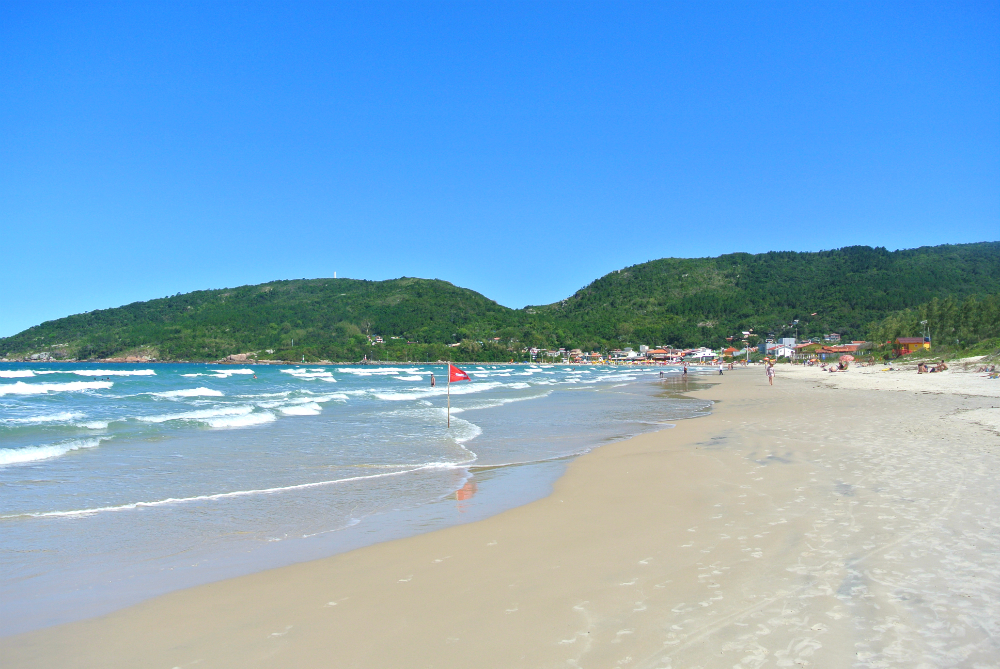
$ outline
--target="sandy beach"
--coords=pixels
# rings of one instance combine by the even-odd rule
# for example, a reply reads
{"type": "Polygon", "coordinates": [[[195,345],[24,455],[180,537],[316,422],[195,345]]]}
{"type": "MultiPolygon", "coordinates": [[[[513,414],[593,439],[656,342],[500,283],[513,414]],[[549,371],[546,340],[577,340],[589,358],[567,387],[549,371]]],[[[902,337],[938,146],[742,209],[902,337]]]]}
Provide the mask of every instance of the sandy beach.
{"type": "Polygon", "coordinates": [[[866,368],[839,374],[780,366],[772,388],[759,367],[729,372],[695,395],[715,401],[712,416],[677,422],[676,427],[600,448],[575,460],[548,497],[488,519],[309,562],[172,593],[110,615],[0,639],[0,654],[6,667],[643,667],[986,667],[1000,664],[1000,426],[1000,382],[955,370],[933,376],[866,368]]]}

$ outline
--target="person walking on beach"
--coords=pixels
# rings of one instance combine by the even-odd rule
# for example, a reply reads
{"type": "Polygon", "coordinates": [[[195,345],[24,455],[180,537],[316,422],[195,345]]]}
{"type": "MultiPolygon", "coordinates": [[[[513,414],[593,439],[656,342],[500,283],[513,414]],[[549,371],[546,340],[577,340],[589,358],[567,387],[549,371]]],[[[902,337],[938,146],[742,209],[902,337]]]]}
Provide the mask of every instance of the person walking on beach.
{"type": "Polygon", "coordinates": [[[774,386],[773,385],[773,381],[775,373],[774,367],[774,363],[770,361],[766,363],[766,374],[770,385],[774,386]]]}
{"type": "Polygon", "coordinates": [[[724,362],[721,360],[720,359],[719,366],[719,375],[723,375],[724,366],[724,362]]]}

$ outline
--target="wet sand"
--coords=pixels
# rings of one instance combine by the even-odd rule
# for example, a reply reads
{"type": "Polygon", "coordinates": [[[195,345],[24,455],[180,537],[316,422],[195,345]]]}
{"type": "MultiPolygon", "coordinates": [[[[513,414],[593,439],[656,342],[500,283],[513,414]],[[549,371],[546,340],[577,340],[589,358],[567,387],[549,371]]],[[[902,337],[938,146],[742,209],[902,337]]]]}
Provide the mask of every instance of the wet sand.
{"type": "Polygon", "coordinates": [[[816,373],[780,372],[772,388],[760,369],[750,368],[713,379],[719,384],[692,394],[717,401],[711,416],[679,422],[676,427],[601,448],[574,461],[549,497],[483,521],[373,546],[328,558],[172,593],[107,616],[0,639],[5,667],[619,667],[908,666],[996,666],[1000,659],[1000,438],[988,421],[1000,401],[976,392],[973,380],[956,390],[845,388],[816,373]]]}

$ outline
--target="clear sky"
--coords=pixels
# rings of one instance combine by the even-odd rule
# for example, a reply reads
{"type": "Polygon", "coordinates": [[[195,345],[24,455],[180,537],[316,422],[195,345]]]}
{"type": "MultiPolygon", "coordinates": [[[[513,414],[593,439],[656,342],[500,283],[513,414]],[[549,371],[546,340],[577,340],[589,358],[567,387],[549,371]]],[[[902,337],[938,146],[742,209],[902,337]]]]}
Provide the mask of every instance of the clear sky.
{"type": "Polygon", "coordinates": [[[64,315],[187,291],[305,277],[395,278],[403,275],[445,279],[513,307],[557,301],[613,269],[659,257],[698,257],[735,251],[816,250],[862,243],[896,248],[1000,239],[1000,4],[995,2],[447,3],[18,3],[7,0],[0,13],[0,337],[64,315]]]}

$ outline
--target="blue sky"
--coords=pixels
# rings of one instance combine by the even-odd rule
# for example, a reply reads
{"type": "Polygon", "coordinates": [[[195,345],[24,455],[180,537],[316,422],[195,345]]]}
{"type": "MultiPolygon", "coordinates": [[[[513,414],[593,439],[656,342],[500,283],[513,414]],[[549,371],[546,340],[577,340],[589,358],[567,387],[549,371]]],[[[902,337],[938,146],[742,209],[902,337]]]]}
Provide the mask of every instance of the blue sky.
{"type": "Polygon", "coordinates": [[[1000,6],[997,2],[613,3],[71,3],[0,3],[0,337],[64,315],[187,291],[301,277],[391,278],[405,275],[446,279],[513,307],[557,301],[610,270],[655,258],[709,256],[734,251],[815,250],[863,243],[896,248],[1000,239],[1000,6]]]}

